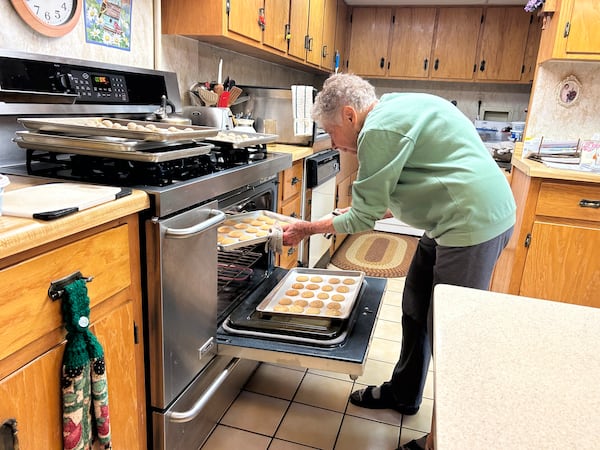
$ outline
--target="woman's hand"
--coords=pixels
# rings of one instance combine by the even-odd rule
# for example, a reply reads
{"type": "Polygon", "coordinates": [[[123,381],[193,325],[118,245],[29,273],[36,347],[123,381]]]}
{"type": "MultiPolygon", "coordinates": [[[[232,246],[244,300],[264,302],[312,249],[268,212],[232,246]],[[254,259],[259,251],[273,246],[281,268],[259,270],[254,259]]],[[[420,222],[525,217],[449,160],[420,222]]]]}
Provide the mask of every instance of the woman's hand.
{"type": "Polygon", "coordinates": [[[293,222],[294,223],[286,224],[282,225],[283,233],[283,246],[292,246],[297,244],[309,235],[306,225],[308,222],[303,221],[293,222]]]}

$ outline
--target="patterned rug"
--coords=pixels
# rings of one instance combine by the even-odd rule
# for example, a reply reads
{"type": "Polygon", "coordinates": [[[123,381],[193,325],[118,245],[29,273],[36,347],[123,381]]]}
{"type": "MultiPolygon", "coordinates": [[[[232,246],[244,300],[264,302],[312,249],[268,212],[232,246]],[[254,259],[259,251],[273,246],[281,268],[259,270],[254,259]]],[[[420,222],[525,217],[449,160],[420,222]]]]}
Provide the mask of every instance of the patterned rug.
{"type": "Polygon", "coordinates": [[[405,235],[375,231],[368,231],[348,236],[332,257],[331,264],[341,269],[348,270],[359,270],[370,276],[389,278],[393,278],[406,276],[411,261],[417,246],[418,238],[405,235]]]}

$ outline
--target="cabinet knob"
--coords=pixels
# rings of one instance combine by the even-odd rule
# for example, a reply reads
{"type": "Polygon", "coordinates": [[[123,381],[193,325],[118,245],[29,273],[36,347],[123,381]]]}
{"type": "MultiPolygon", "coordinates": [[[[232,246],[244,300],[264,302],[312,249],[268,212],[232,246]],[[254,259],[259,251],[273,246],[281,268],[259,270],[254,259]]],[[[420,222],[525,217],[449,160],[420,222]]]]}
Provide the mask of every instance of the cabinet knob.
{"type": "Polygon", "coordinates": [[[436,70],[437,71],[439,67],[439,59],[436,59],[434,62],[434,70],[436,70]]]}
{"type": "Polygon", "coordinates": [[[300,179],[296,177],[293,177],[290,182],[292,186],[293,186],[300,182],[300,179]]]}
{"type": "Polygon", "coordinates": [[[265,13],[265,12],[264,8],[259,8],[258,13],[258,24],[262,31],[263,30],[264,32],[266,24],[265,13]]]}
{"type": "Polygon", "coordinates": [[[383,70],[385,63],[385,59],[382,57],[380,61],[380,68],[382,68],[383,70]]]}
{"type": "Polygon", "coordinates": [[[423,69],[426,71],[428,67],[428,60],[426,57],[424,60],[424,65],[423,69]]]}
{"type": "Polygon", "coordinates": [[[483,72],[485,69],[486,61],[484,60],[482,60],[480,64],[480,66],[479,70],[483,72]]]}

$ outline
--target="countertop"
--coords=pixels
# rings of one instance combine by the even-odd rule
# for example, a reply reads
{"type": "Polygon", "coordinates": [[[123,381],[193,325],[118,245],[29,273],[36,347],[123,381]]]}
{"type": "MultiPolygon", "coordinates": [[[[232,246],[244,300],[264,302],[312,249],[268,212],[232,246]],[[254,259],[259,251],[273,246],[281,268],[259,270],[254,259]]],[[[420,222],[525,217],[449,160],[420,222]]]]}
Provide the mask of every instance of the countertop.
{"type": "Polygon", "coordinates": [[[530,177],[554,179],[573,181],[580,181],[585,182],[600,183],[600,173],[593,173],[581,171],[550,168],[539,162],[526,158],[522,158],[522,143],[518,143],[515,147],[511,163],[514,167],[530,177]]]}
{"type": "Polygon", "coordinates": [[[283,144],[268,144],[267,147],[267,152],[274,153],[288,153],[292,155],[292,161],[294,161],[305,158],[313,154],[313,147],[309,146],[303,146],[283,144]]]}
{"type": "MultiPolygon", "coordinates": [[[[144,192],[139,190],[133,190],[132,194],[59,219],[48,221],[5,216],[0,216],[0,258],[4,258],[15,254],[65,237],[148,208],[150,207],[148,195],[144,192]]],[[[10,183],[4,190],[8,191],[44,183],[49,181],[19,176],[9,175],[10,183]]]]}
{"type": "Polygon", "coordinates": [[[437,448],[445,450],[462,449],[588,449],[595,446],[600,425],[600,390],[597,383],[600,370],[600,309],[439,284],[434,291],[434,346],[435,432],[437,448]]]}

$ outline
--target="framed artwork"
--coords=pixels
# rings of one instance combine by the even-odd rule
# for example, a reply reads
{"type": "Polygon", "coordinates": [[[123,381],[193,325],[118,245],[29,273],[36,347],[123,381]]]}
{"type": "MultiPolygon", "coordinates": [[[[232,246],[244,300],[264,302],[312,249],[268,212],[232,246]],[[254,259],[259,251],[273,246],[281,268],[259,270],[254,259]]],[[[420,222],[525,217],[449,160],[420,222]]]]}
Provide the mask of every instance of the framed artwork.
{"type": "Polygon", "coordinates": [[[132,0],[85,0],[85,16],[86,42],[115,48],[129,51],[131,42],[131,14],[132,0]]]}
{"type": "Polygon", "coordinates": [[[556,88],[556,92],[557,100],[560,105],[564,107],[568,107],[572,106],[577,103],[581,95],[582,88],[581,84],[574,75],[570,75],[564,79],[558,84],[556,88]]]}

